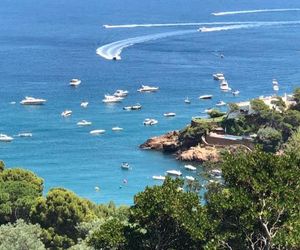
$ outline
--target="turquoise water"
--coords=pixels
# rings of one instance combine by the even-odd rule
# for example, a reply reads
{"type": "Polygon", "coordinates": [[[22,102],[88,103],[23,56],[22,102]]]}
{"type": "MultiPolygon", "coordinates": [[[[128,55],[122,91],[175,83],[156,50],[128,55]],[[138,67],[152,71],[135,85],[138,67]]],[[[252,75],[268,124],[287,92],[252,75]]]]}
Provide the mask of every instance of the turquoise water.
{"type": "MultiPolygon", "coordinates": [[[[299,53],[300,25],[293,21],[300,21],[300,11],[270,12],[215,16],[211,12],[239,10],[281,8],[300,8],[299,1],[238,1],[154,0],[149,1],[127,0],[123,1],[109,0],[70,0],[20,1],[2,0],[0,4],[0,114],[0,133],[15,135],[23,131],[33,132],[33,138],[16,138],[11,144],[0,143],[0,157],[9,166],[21,166],[32,170],[45,179],[45,191],[53,187],[62,186],[99,203],[112,200],[119,204],[131,204],[135,193],[143,190],[146,185],[152,185],[159,182],[152,180],[152,175],[160,175],[170,169],[179,169],[186,175],[192,175],[183,169],[184,163],[177,162],[173,157],[156,152],[139,150],[138,145],[150,137],[181,128],[190,122],[191,117],[203,115],[204,110],[212,107],[220,100],[227,102],[240,101],[261,95],[272,94],[272,79],[277,78],[280,85],[280,93],[289,92],[299,84],[299,53]],[[211,22],[280,22],[287,21],[292,23],[201,33],[196,31],[200,25],[189,26],[147,27],[104,29],[103,24],[145,24],[211,22]],[[96,50],[103,45],[138,36],[138,44],[123,49],[120,61],[106,60],[96,54],[96,50]],[[213,81],[211,75],[219,71],[224,72],[232,88],[240,90],[240,96],[234,98],[231,94],[220,92],[217,82],[213,81]],[[131,93],[122,104],[105,105],[101,102],[105,93],[112,93],[117,89],[126,89],[131,93]],[[24,107],[18,103],[27,95],[47,99],[46,105],[38,107],[24,107]],[[159,93],[141,94],[136,91],[142,83],[161,87],[159,93]],[[128,112],[121,110],[123,106],[132,105],[138,102],[144,106],[141,111],[128,112]],[[148,117],[159,120],[158,126],[144,127],[141,122],[148,117]],[[70,78],[81,78],[82,84],[76,89],[68,87],[70,78]],[[84,118],[93,122],[91,127],[77,128],[76,123],[84,118]],[[88,132],[93,129],[107,129],[104,135],[93,137],[88,132]],[[132,171],[121,171],[120,164],[124,161],[130,162],[132,171]],[[59,113],[70,108],[74,114],[68,118],[62,118],[59,113]],[[198,95],[213,94],[213,100],[198,100],[198,95]],[[159,38],[143,42],[139,37],[154,35],[159,38]],[[164,112],[176,112],[177,116],[173,118],[162,117],[164,112]],[[90,104],[86,110],[80,107],[81,100],[88,100],[90,104]],[[123,127],[124,131],[117,133],[110,131],[113,126],[123,127]],[[192,105],[185,105],[184,100],[187,96],[192,100],[192,105]],[[174,36],[165,36],[165,32],[182,33],[174,36]],[[100,186],[100,192],[95,192],[94,186],[100,186]],[[220,52],[225,55],[222,60],[219,56],[220,52]]],[[[219,24],[210,27],[225,27],[219,24]]]]}

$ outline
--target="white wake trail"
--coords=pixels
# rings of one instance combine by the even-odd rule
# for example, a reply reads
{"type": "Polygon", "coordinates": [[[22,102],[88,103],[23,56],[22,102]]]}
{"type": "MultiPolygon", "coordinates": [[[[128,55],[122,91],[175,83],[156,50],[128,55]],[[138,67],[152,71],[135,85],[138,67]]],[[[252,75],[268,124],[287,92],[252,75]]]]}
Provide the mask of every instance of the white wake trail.
{"type": "Polygon", "coordinates": [[[242,14],[258,13],[269,12],[283,12],[296,11],[300,11],[300,9],[298,8],[291,8],[289,9],[266,9],[248,10],[234,11],[220,12],[212,13],[212,15],[217,16],[233,15],[242,14]]]}
{"type": "Polygon", "coordinates": [[[155,34],[136,37],[122,40],[111,43],[104,45],[97,49],[96,53],[100,56],[108,60],[119,59],[123,49],[136,44],[154,40],[165,38],[173,36],[183,35],[198,32],[195,30],[183,30],[179,31],[169,32],[155,34]]]}

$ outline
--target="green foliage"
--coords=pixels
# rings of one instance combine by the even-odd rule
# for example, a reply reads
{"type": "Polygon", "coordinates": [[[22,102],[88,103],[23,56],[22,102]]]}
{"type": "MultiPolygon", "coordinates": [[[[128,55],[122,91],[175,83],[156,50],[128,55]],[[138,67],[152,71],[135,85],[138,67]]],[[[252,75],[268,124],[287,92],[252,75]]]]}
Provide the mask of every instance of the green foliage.
{"type": "Polygon", "coordinates": [[[265,104],[263,100],[259,99],[254,99],[250,101],[250,103],[252,110],[256,112],[256,113],[260,113],[260,114],[265,112],[269,110],[269,109],[268,105],[265,104]]]}
{"type": "Polygon", "coordinates": [[[265,128],[261,128],[258,130],[257,137],[257,142],[263,146],[263,149],[267,152],[276,152],[279,148],[280,144],[282,141],[282,136],[281,132],[271,127],[267,127],[265,128]]]}
{"type": "Polygon", "coordinates": [[[220,111],[221,110],[214,109],[212,110],[207,114],[212,118],[216,118],[221,117],[225,115],[225,113],[220,111]]]}
{"type": "Polygon", "coordinates": [[[277,95],[276,100],[272,100],[271,103],[271,104],[275,105],[278,110],[282,112],[286,109],[286,105],[282,98],[283,97],[278,96],[277,95]]]}
{"type": "Polygon", "coordinates": [[[41,240],[42,230],[39,225],[26,224],[23,220],[17,220],[15,224],[8,224],[0,226],[0,250],[6,250],[10,249],[17,250],[42,250],[46,249],[43,244],[41,240]]]}
{"type": "Polygon", "coordinates": [[[233,113],[239,111],[240,108],[239,107],[236,103],[229,103],[228,105],[229,109],[229,113],[233,113]]]}
{"type": "Polygon", "coordinates": [[[4,161],[0,160],[0,172],[2,172],[4,170],[5,166],[5,165],[4,161]]]}

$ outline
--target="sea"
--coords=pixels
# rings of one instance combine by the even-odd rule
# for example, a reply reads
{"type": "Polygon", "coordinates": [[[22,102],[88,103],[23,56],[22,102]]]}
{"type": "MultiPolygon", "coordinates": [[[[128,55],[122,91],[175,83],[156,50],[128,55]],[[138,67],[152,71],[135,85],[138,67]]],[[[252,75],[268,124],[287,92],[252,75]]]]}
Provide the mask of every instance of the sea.
{"type": "Polygon", "coordinates": [[[44,179],[45,193],[53,187],[63,187],[97,203],[133,204],[135,194],[144,190],[146,186],[161,185],[160,181],[153,180],[152,175],[164,175],[167,170],[182,170],[183,176],[191,175],[199,179],[202,184],[206,181],[202,176],[201,165],[196,173],[187,172],[183,167],[186,163],[175,160],[174,156],[142,149],[138,146],[151,137],[163,134],[169,131],[183,128],[190,123],[192,117],[205,117],[205,109],[213,108],[218,101],[233,102],[243,101],[263,95],[273,95],[272,79],[277,78],[280,87],[279,94],[289,93],[300,84],[300,0],[163,0],[42,0],[0,0],[0,132],[15,137],[11,143],[0,143],[0,157],[8,167],[21,167],[31,170],[44,179]],[[128,90],[130,95],[121,103],[110,105],[101,102],[105,94],[111,94],[118,89],[128,90]],[[212,73],[223,72],[231,88],[240,91],[239,96],[221,92],[217,81],[213,80],[212,73]],[[19,103],[26,95],[48,100],[43,106],[24,106],[19,103]],[[140,93],[136,91],[142,85],[159,86],[159,91],[155,93],[140,93]],[[139,103],[144,107],[139,111],[124,111],[122,107],[139,103]],[[143,121],[148,117],[159,120],[156,126],[144,126],[143,121]],[[76,88],[69,87],[69,80],[77,77],[83,82],[76,88]],[[77,122],[84,119],[92,122],[91,127],[77,127],[77,122]],[[93,137],[89,132],[95,129],[105,129],[106,133],[93,137]],[[71,117],[63,118],[60,113],[68,108],[74,112],[71,117]],[[128,162],[132,168],[128,171],[120,169],[122,162],[128,162]],[[212,100],[199,100],[199,95],[213,94],[212,100]],[[22,132],[30,132],[34,136],[26,138],[16,136],[22,132]],[[167,118],[162,115],[166,112],[176,112],[176,117],[167,118]],[[124,131],[114,132],[110,129],[116,126],[123,127],[124,131]],[[80,104],[85,99],[89,104],[85,110],[80,104]],[[187,96],[191,101],[190,105],[183,103],[187,96]],[[121,60],[109,60],[120,55],[121,60]],[[205,26],[204,32],[197,31],[205,26]]]}

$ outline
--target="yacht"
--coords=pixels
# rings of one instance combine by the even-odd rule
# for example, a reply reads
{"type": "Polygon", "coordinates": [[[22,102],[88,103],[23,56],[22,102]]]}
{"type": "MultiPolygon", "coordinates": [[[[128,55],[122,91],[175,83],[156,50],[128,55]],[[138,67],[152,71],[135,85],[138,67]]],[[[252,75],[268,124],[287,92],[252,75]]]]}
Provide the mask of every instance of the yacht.
{"type": "Polygon", "coordinates": [[[11,142],[13,139],[13,137],[11,137],[5,134],[0,134],[0,142],[11,142]]]}
{"type": "Polygon", "coordinates": [[[122,131],[124,129],[120,127],[114,127],[113,126],[112,131],[122,131]]]}
{"type": "Polygon", "coordinates": [[[176,113],[172,112],[167,112],[169,113],[164,113],[164,116],[167,117],[175,117],[176,115],[176,113]]]}
{"type": "Polygon", "coordinates": [[[144,120],[143,124],[146,125],[150,125],[151,126],[156,124],[159,122],[155,119],[152,119],[148,118],[144,120]]]}
{"type": "Polygon", "coordinates": [[[183,101],[187,104],[190,104],[191,102],[188,97],[183,101]]]}
{"type": "Polygon", "coordinates": [[[199,96],[199,99],[212,99],[213,95],[201,95],[203,96],[199,96]]]}
{"type": "Polygon", "coordinates": [[[23,99],[20,103],[23,105],[42,105],[47,101],[44,99],[42,99],[31,97],[26,96],[25,99],[23,99]]]}
{"type": "Polygon", "coordinates": [[[92,125],[92,122],[84,120],[82,120],[78,122],[77,125],[80,126],[88,126],[92,125]]]}
{"type": "Polygon", "coordinates": [[[159,87],[150,86],[144,85],[142,85],[140,89],[136,90],[139,92],[155,92],[159,90],[159,87]]]}
{"type": "Polygon", "coordinates": [[[195,178],[191,176],[185,176],[185,179],[189,181],[195,181],[195,178]]]}
{"type": "Polygon", "coordinates": [[[115,97],[126,97],[127,96],[129,92],[125,90],[116,90],[116,92],[114,94],[115,97]]]}
{"type": "Polygon", "coordinates": [[[135,104],[137,105],[123,107],[123,110],[128,110],[126,111],[133,110],[141,110],[142,106],[139,104],[135,104]]]}
{"type": "Polygon", "coordinates": [[[80,106],[84,108],[88,108],[87,107],[89,103],[85,101],[81,102],[80,106]]]}
{"type": "Polygon", "coordinates": [[[213,79],[215,80],[219,80],[220,81],[225,80],[224,74],[222,73],[216,73],[214,74],[213,75],[213,79]]]}
{"type": "Polygon", "coordinates": [[[223,101],[219,101],[216,105],[217,106],[225,106],[227,104],[223,101]]]}
{"type": "Polygon", "coordinates": [[[195,171],[197,168],[191,165],[184,165],[184,168],[191,171],[195,171]]]}
{"type": "Polygon", "coordinates": [[[234,90],[236,91],[232,91],[232,94],[235,96],[239,95],[240,91],[238,90],[234,90]]]}
{"type": "Polygon", "coordinates": [[[93,135],[99,135],[105,133],[105,130],[97,129],[99,130],[94,130],[90,131],[90,134],[93,135]]]}
{"type": "Polygon", "coordinates": [[[81,80],[77,79],[71,79],[69,85],[71,86],[75,86],[73,87],[80,85],[81,84],[81,80]]]}
{"type": "Polygon", "coordinates": [[[102,102],[107,103],[115,103],[120,102],[125,98],[121,97],[117,97],[113,95],[105,95],[105,97],[102,101],[102,102]]]}
{"type": "Polygon", "coordinates": [[[165,172],[169,175],[177,176],[181,176],[183,174],[179,171],[175,170],[169,170],[165,172]]]}
{"type": "Polygon", "coordinates": [[[125,170],[129,170],[130,168],[130,167],[129,163],[125,162],[124,161],[121,165],[121,168],[125,170]]]}
{"type": "Polygon", "coordinates": [[[231,88],[229,86],[227,81],[226,80],[222,80],[220,84],[220,88],[221,90],[226,92],[227,91],[231,91],[231,88]]]}
{"type": "Polygon", "coordinates": [[[32,133],[20,133],[19,132],[18,137],[32,137],[32,133]]]}
{"type": "Polygon", "coordinates": [[[279,84],[277,80],[275,79],[274,78],[272,82],[273,84],[273,90],[275,91],[279,91],[279,84]]]}
{"type": "Polygon", "coordinates": [[[72,115],[72,111],[70,110],[66,110],[62,112],[61,115],[61,116],[66,117],[68,117],[72,115]]]}
{"type": "Polygon", "coordinates": [[[165,180],[166,177],[161,175],[157,176],[152,176],[152,179],[157,180],[165,180]]]}

